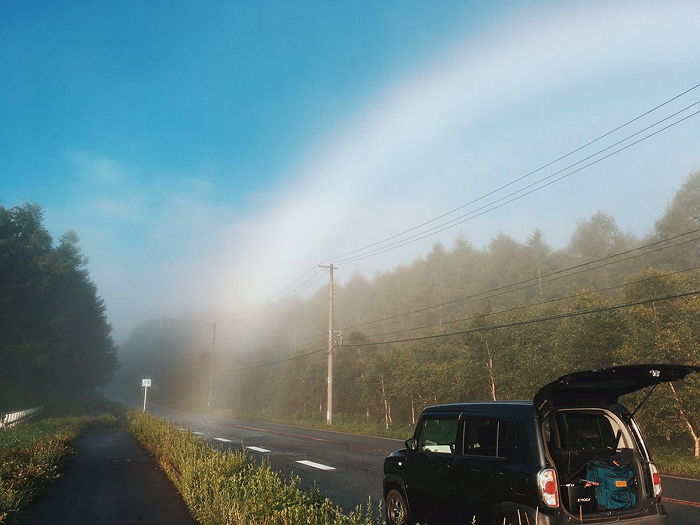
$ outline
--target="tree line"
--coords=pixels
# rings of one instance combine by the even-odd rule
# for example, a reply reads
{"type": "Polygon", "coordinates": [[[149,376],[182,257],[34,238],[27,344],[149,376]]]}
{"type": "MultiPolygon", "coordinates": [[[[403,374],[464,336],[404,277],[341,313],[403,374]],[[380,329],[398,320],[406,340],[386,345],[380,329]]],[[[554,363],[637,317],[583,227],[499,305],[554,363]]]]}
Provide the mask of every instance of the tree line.
{"type": "Polygon", "coordinates": [[[87,261],[80,251],[77,234],[70,230],[55,243],[43,224],[43,214],[39,205],[23,204],[10,208],[0,207],[0,368],[2,375],[0,382],[0,412],[8,411],[53,401],[93,388],[108,381],[116,365],[116,349],[110,336],[111,328],[106,319],[105,306],[89,276],[86,266],[87,261]]]}
{"type": "MultiPolygon", "coordinates": [[[[358,273],[336,289],[336,327],[343,330],[343,345],[335,349],[334,408],[338,417],[378,423],[388,428],[414,423],[421,410],[429,404],[494,399],[530,399],[539,387],[565,373],[620,364],[658,362],[700,365],[700,298],[696,295],[668,298],[700,290],[700,172],[691,173],[651,232],[641,239],[620,230],[612,216],[599,212],[579,223],[565,249],[553,250],[537,230],[523,243],[502,232],[481,250],[460,236],[450,250],[438,244],[426,256],[370,279],[358,273]],[[406,342],[382,344],[392,339],[406,342]]],[[[214,406],[252,415],[284,416],[321,420],[325,417],[327,310],[327,292],[323,289],[308,299],[298,298],[265,308],[265,325],[228,327],[235,334],[212,356],[203,315],[145,322],[124,346],[125,360],[134,365],[134,375],[150,366],[157,378],[160,399],[189,408],[201,408],[206,397],[211,359],[215,359],[214,406]]],[[[638,416],[653,438],[677,442],[692,448],[700,458],[700,378],[692,378],[679,385],[662,385],[638,416]]],[[[627,403],[633,405],[640,395],[631,395],[627,403]]]]}

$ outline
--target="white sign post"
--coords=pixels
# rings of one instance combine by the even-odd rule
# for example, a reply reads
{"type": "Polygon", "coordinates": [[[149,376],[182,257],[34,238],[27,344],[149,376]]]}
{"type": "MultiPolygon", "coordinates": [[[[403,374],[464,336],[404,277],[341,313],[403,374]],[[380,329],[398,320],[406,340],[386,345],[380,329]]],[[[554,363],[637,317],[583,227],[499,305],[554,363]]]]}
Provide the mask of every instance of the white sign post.
{"type": "Polygon", "coordinates": [[[147,392],[148,388],[151,387],[151,379],[149,378],[145,378],[143,379],[142,380],[142,385],[144,388],[144,395],[143,410],[144,414],[146,412],[147,392]]]}

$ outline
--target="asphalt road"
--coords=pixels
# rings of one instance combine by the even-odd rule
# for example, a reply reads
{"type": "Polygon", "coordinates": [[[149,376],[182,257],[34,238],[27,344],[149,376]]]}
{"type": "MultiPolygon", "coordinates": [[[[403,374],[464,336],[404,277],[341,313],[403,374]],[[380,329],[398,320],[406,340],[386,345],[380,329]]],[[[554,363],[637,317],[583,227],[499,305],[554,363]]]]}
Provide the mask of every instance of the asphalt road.
{"type": "MultiPolygon", "coordinates": [[[[316,483],[321,491],[346,510],[350,510],[360,504],[366,504],[369,497],[374,504],[382,499],[383,458],[392,451],[403,447],[403,441],[272,423],[234,419],[179,411],[162,407],[152,407],[150,411],[173,422],[184,429],[191,429],[205,439],[219,446],[237,448],[244,447],[256,458],[268,457],[274,469],[288,475],[295,474],[301,479],[302,488],[310,488],[316,483]]],[[[666,507],[671,525],[700,525],[700,481],[666,476],[662,476],[666,507]]]]}
{"type": "Polygon", "coordinates": [[[60,477],[46,492],[26,509],[25,521],[31,525],[64,525],[87,524],[114,525],[130,524],[153,525],[195,525],[184,502],[164,472],[159,469],[147,452],[134,437],[124,430],[92,424],[75,442],[76,454],[70,461],[60,477]]]}
{"type": "Polygon", "coordinates": [[[221,447],[234,448],[246,447],[249,453],[257,458],[269,458],[272,467],[286,475],[294,474],[299,476],[302,488],[309,489],[315,484],[334,502],[347,510],[366,503],[370,497],[374,505],[382,499],[383,460],[386,455],[402,446],[403,442],[399,440],[328,431],[256,421],[240,420],[182,412],[160,407],[150,410],[155,414],[168,419],[179,426],[200,433],[201,437],[221,447]]]}

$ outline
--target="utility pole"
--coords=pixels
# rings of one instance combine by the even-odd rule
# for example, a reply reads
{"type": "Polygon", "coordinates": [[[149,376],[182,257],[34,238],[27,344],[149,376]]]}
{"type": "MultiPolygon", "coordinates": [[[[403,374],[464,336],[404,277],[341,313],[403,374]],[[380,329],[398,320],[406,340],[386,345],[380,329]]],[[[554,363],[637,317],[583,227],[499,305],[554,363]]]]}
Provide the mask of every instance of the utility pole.
{"type": "Polygon", "coordinates": [[[334,270],[338,268],[331,264],[327,266],[319,265],[320,267],[329,269],[329,317],[328,340],[328,354],[327,377],[327,416],[326,421],[327,425],[332,425],[333,411],[333,356],[334,342],[333,319],[333,307],[334,291],[333,280],[334,270]]]}
{"type": "Polygon", "coordinates": [[[212,389],[213,383],[214,361],[216,338],[216,331],[217,323],[216,322],[212,323],[208,323],[207,326],[212,326],[213,330],[212,342],[212,346],[210,358],[209,379],[208,383],[207,404],[207,410],[210,410],[211,406],[212,389]]]}

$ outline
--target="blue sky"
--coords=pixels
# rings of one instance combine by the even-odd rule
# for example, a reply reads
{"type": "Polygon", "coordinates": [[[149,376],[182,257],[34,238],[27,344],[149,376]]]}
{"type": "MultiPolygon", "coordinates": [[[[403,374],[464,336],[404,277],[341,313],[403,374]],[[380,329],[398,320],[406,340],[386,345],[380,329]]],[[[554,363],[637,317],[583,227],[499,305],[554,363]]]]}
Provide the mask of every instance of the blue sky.
{"type": "MultiPolygon", "coordinates": [[[[584,3],[370,2],[2,2],[0,10],[0,204],[8,207],[27,200],[44,206],[48,228],[57,236],[69,228],[76,229],[119,339],[141,318],[191,309],[229,309],[264,298],[280,289],[316,262],[394,234],[459,205],[550,160],[700,82],[700,15],[694,2],[588,2],[584,3]]],[[[480,247],[501,230],[522,240],[537,226],[555,248],[564,244],[578,220],[601,210],[613,214],[622,228],[639,235],[649,231],[689,171],[699,168],[700,118],[691,119],[629,150],[516,203],[402,249],[346,266],[342,273],[383,271],[425,253],[437,239],[449,245],[460,232],[480,247]]],[[[669,106],[667,114],[700,99],[700,88],[669,106]]]]}
{"type": "MultiPolygon", "coordinates": [[[[277,180],[281,167],[290,162],[308,141],[322,133],[330,123],[360,106],[363,100],[416,57],[458,31],[459,20],[476,25],[468,4],[446,3],[435,9],[425,2],[406,3],[401,10],[372,3],[284,2],[210,2],[206,3],[130,2],[4,2],[2,9],[2,77],[8,80],[2,89],[3,137],[3,167],[36,183],[39,199],[49,199],[67,191],[63,181],[71,176],[71,167],[57,165],[69,149],[108,153],[153,175],[203,173],[239,197],[277,180]],[[46,184],[49,173],[54,177],[54,185],[46,184]]],[[[26,195],[26,189],[13,185],[5,195],[8,200],[26,195]]]]}

